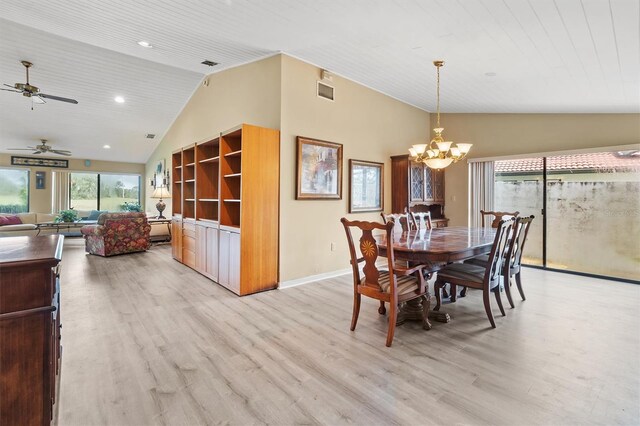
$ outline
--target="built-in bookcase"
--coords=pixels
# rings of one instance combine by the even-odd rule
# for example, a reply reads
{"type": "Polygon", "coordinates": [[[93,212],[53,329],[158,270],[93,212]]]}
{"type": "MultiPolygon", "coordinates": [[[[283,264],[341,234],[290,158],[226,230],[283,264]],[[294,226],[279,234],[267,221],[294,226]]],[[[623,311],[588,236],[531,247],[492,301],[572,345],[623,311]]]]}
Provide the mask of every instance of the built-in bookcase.
{"type": "Polygon", "coordinates": [[[171,194],[172,200],[172,211],[173,215],[177,215],[182,213],[182,150],[172,153],[172,190],[171,194]]]}
{"type": "Polygon", "coordinates": [[[175,179],[172,196],[174,201],[173,257],[239,295],[249,294],[278,287],[279,201],[279,131],[244,124],[221,134],[217,137],[184,147],[181,151],[173,154],[174,173],[175,179]]]}
{"type": "Polygon", "coordinates": [[[200,221],[218,222],[219,212],[219,180],[220,158],[220,142],[218,137],[216,139],[196,145],[196,181],[197,189],[196,218],[200,221]]]}

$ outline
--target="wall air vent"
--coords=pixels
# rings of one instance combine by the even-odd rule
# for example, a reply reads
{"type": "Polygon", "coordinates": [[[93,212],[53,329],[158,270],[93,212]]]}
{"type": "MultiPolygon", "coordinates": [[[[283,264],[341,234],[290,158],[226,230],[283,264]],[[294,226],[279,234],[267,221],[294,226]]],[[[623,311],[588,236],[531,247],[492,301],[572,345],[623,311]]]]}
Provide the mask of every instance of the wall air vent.
{"type": "Polygon", "coordinates": [[[201,64],[213,67],[213,66],[218,65],[218,64],[219,63],[208,60],[205,60],[201,62],[201,64]]]}
{"type": "Polygon", "coordinates": [[[317,83],[317,96],[324,99],[332,101],[336,100],[335,99],[335,88],[323,82],[319,81],[317,83]]]}
{"type": "Polygon", "coordinates": [[[154,134],[147,134],[144,136],[148,139],[154,139],[156,135],[154,134]]]}

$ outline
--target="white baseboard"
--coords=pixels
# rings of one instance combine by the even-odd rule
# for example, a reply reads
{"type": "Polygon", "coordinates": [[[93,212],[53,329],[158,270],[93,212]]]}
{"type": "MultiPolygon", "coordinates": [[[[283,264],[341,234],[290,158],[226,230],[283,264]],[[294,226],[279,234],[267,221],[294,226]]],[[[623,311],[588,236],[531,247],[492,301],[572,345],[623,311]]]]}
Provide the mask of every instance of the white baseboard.
{"type": "Polygon", "coordinates": [[[352,268],[346,268],[344,269],[338,270],[315,275],[308,276],[296,279],[285,281],[279,282],[279,289],[284,289],[315,282],[348,274],[352,273],[352,268]]]}

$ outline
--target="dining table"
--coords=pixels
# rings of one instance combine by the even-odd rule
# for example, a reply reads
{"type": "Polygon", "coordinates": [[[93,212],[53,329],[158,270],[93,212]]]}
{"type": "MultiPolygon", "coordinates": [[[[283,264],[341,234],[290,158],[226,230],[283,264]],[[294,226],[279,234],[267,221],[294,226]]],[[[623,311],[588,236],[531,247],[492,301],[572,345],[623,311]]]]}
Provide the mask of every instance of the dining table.
{"type": "MultiPolygon", "coordinates": [[[[406,231],[393,233],[391,244],[393,248],[394,260],[398,260],[427,265],[427,272],[435,272],[445,264],[466,260],[481,255],[490,253],[496,233],[495,228],[453,226],[449,227],[406,231]]],[[[422,320],[423,307],[421,298],[418,298],[404,304],[399,311],[398,325],[407,320],[422,320]]],[[[389,243],[385,233],[375,236],[380,255],[387,258],[389,243]]],[[[450,316],[446,312],[429,310],[428,318],[441,322],[450,322],[450,316]]],[[[429,329],[432,325],[426,320],[423,328],[429,329]]],[[[456,296],[453,291],[451,302],[455,301],[456,296]]]]}

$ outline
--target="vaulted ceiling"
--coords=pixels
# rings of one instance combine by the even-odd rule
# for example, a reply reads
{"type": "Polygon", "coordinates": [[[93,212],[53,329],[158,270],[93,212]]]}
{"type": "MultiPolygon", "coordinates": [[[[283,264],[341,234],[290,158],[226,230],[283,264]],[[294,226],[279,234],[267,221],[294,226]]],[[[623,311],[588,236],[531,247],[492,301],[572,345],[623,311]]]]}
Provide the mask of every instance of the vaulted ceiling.
{"type": "Polygon", "coordinates": [[[633,0],[351,0],[278,0],[259,2],[232,0],[151,0],[143,2],[120,0],[3,0],[0,22],[0,83],[24,82],[24,70],[19,61],[25,59],[34,63],[30,78],[45,93],[78,99],[78,105],[50,101],[31,110],[30,100],[19,95],[0,91],[0,152],[36,143],[38,138],[49,138],[55,148],[72,150],[75,157],[144,163],[204,76],[282,51],[426,110],[435,110],[435,58],[447,61],[442,73],[442,110],[446,112],[495,112],[532,113],[598,112],[603,113],[640,112],[640,2],[633,0]],[[212,68],[200,64],[207,58],[220,64],[212,68]],[[140,47],[137,41],[151,42],[153,48],[140,47]],[[114,103],[114,96],[125,97],[125,104],[114,103]],[[154,141],[145,139],[145,133],[156,133],[154,141]]]}

